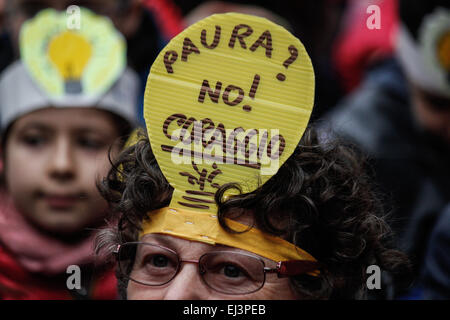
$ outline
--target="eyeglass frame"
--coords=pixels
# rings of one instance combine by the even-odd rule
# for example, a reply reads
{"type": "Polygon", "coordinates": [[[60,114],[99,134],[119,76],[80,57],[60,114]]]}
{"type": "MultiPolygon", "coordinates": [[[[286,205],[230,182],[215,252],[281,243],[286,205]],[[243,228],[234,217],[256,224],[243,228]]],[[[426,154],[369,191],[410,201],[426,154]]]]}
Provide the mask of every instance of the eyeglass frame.
{"type": "Polygon", "coordinates": [[[194,263],[198,265],[198,270],[201,279],[204,284],[213,290],[228,295],[244,295],[253,293],[263,288],[266,281],[266,274],[269,273],[271,274],[276,273],[278,278],[284,278],[298,275],[313,271],[319,267],[319,263],[315,261],[299,260],[289,260],[276,262],[275,268],[266,267],[264,260],[258,256],[242,252],[226,251],[221,251],[207,252],[203,254],[196,260],[182,260],[177,252],[169,248],[157,244],[140,241],[128,242],[121,244],[117,244],[112,253],[116,256],[117,261],[119,258],[120,249],[125,245],[132,244],[144,244],[158,247],[162,249],[167,250],[177,257],[177,268],[172,277],[167,281],[161,284],[153,285],[141,282],[132,278],[122,270],[120,262],[118,261],[118,267],[121,274],[129,280],[133,281],[140,284],[152,287],[157,287],[162,286],[172,281],[178,274],[181,269],[181,265],[183,262],[188,263],[194,263]],[[264,277],[260,286],[256,289],[252,291],[244,293],[227,293],[214,288],[205,281],[201,270],[200,269],[200,261],[204,256],[213,253],[228,253],[244,255],[259,260],[262,264],[264,277]]]}

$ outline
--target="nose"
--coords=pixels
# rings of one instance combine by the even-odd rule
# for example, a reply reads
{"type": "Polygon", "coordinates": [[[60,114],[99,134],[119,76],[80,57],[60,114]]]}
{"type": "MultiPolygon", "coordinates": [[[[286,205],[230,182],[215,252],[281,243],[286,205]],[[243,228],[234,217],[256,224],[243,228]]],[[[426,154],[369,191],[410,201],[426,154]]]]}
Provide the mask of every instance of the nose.
{"type": "Polygon", "coordinates": [[[75,163],[73,157],[73,151],[71,150],[69,138],[61,137],[55,141],[55,146],[48,162],[49,166],[48,165],[49,170],[48,171],[51,178],[64,182],[73,179],[75,175],[75,163]]]}
{"type": "Polygon", "coordinates": [[[198,271],[198,265],[194,263],[182,263],[181,269],[177,275],[169,284],[165,292],[163,300],[205,300],[211,297],[211,293],[206,285],[204,284],[198,271]]]}

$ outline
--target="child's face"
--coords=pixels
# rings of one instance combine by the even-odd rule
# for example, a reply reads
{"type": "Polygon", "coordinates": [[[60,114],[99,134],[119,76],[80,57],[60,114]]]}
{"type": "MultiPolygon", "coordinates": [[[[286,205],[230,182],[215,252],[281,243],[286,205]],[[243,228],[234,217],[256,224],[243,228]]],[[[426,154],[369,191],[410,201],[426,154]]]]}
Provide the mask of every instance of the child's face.
{"type": "Polygon", "coordinates": [[[24,115],[13,124],[8,134],[5,151],[5,174],[8,191],[18,208],[28,220],[44,230],[59,234],[75,233],[100,221],[108,206],[97,190],[95,182],[105,176],[110,166],[108,158],[109,147],[114,143],[118,136],[118,130],[114,122],[107,112],[89,108],[46,108],[24,115]]]}

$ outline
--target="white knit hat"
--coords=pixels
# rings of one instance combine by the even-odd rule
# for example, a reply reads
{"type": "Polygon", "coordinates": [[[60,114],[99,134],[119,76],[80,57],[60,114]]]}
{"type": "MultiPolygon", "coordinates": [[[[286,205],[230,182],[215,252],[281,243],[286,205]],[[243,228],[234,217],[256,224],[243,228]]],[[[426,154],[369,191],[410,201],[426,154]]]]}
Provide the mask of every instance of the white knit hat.
{"type": "Polygon", "coordinates": [[[3,71],[0,80],[0,124],[2,132],[14,121],[21,116],[28,113],[42,108],[51,107],[93,107],[108,111],[120,116],[126,120],[132,125],[136,122],[139,81],[136,73],[127,67],[123,73],[109,91],[108,91],[96,101],[83,101],[83,96],[67,95],[56,104],[34,83],[21,61],[17,61],[3,71]]]}

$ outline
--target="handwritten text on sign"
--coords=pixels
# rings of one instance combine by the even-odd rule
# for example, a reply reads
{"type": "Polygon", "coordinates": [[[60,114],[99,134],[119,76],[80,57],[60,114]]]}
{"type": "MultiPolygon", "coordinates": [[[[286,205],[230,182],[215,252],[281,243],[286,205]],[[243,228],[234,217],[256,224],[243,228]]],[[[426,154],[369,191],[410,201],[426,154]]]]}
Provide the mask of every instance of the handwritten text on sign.
{"type": "MultiPolygon", "coordinates": [[[[292,152],[300,139],[310,115],[314,93],[314,77],[309,58],[300,41],[283,28],[265,19],[238,14],[224,14],[211,16],[193,25],[174,38],[158,57],[151,71],[147,87],[144,113],[153,150],[159,155],[157,159],[164,173],[175,189],[172,202],[182,206],[209,210],[214,203],[211,198],[224,183],[233,182],[248,184],[245,193],[254,190],[253,179],[257,185],[259,177],[273,175],[292,152]]],[[[269,178],[261,178],[263,182],[269,178]]]]}
{"type": "MultiPolygon", "coordinates": [[[[264,31],[249,47],[246,42],[246,38],[253,34],[253,28],[246,24],[237,24],[234,28],[229,38],[228,46],[233,49],[238,42],[242,49],[248,49],[253,52],[260,48],[265,51],[266,58],[271,58],[273,49],[272,44],[272,36],[269,30],[264,31]]],[[[238,86],[231,84],[225,88],[222,98],[225,104],[234,106],[242,102],[244,95],[244,90],[238,86]],[[237,91],[238,95],[234,100],[230,101],[229,96],[232,91],[237,91]]],[[[210,86],[209,81],[206,79],[202,81],[198,101],[203,103],[206,93],[208,93],[212,101],[217,103],[222,89],[222,82],[218,81],[216,83],[214,92],[210,86]]],[[[215,49],[220,43],[222,36],[222,27],[216,24],[214,37],[211,44],[207,44],[207,29],[202,29],[200,37],[200,42],[205,49],[215,49]]],[[[189,37],[185,37],[183,43],[181,54],[181,61],[187,62],[189,55],[193,53],[200,54],[200,50],[189,37]]],[[[173,50],[165,51],[164,58],[164,63],[167,73],[174,73],[173,66],[178,59],[179,55],[177,51],[173,50]]],[[[290,56],[283,62],[283,66],[287,69],[298,57],[298,50],[294,45],[290,45],[288,49],[290,56]]],[[[249,94],[250,98],[254,98],[257,90],[261,75],[255,74],[249,94]]],[[[287,77],[282,73],[277,73],[276,78],[280,81],[284,81],[287,77]]],[[[242,108],[246,111],[250,111],[251,107],[245,104],[242,108]]]]}
{"type": "MultiPolygon", "coordinates": [[[[262,174],[274,174],[279,166],[278,160],[285,147],[285,140],[282,135],[278,134],[278,130],[273,130],[269,133],[266,129],[245,129],[241,127],[226,129],[221,122],[215,126],[213,120],[206,118],[199,121],[192,117],[188,118],[183,114],[173,114],[164,121],[163,129],[165,136],[173,141],[179,141],[175,147],[165,145],[161,146],[164,151],[171,152],[173,162],[179,164],[191,164],[196,173],[199,174],[199,178],[187,172],[180,172],[180,175],[188,177],[189,183],[199,185],[200,190],[204,189],[205,180],[210,182],[213,188],[221,187],[211,180],[222,172],[216,164],[237,164],[257,169],[261,169],[261,164],[272,164],[262,169],[262,174]],[[207,171],[201,172],[196,165],[203,162],[212,165],[213,173],[206,179],[207,171]],[[169,134],[169,126],[174,122],[179,126],[169,134]]],[[[198,103],[204,103],[207,95],[212,103],[218,103],[220,98],[226,105],[233,106],[239,105],[243,101],[245,93],[243,88],[233,84],[224,85],[221,80],[216,81],[212,88],[208,79],[203,79],[199,87],[198,103]]],[[[270,59],[273,51],[271,31],[265,30],[252,44],[247,44],[246,38],[253,34],[253,28],[246,24],[237,24],[228,39],[228,47],[233,49],[236,45],[253,52],[260,48],[265,51],[265,56],[270,59]]],[[[200,36],[200,48],[188,37],[184,37],[181,53],[181,62],[188,62],[190,54],[201,54],[201,50],[213,50],[218,46],[222,38],[222,27],[216,24],[214,37],[211,43],[207,42],[208,36],[206,28],[202,30],[200,36]]],[[[164,55],[164,64],[168,74],[174,73],[179,54],[176,50],[167,50],[164,55]]],[[[298,50],[292,44],[288,49],[290,56],[284,61],[283,65],[286,69],[298,58],[298,50]]],[[[261,78],[260,74],[255,74],[248,95],[254,100],[261,78]]],[[[287,77],[282,73],[277,73],[276,78],[280,81],[284,81],[287,77]]],[[[250,112],[252,108],[249,104],[242,105],[244,111],[250,112]]]]}

